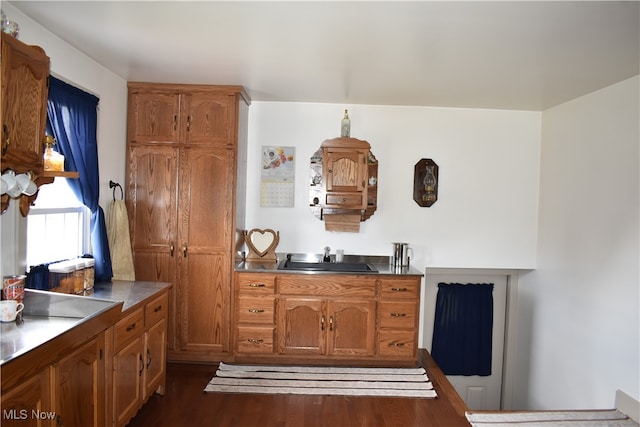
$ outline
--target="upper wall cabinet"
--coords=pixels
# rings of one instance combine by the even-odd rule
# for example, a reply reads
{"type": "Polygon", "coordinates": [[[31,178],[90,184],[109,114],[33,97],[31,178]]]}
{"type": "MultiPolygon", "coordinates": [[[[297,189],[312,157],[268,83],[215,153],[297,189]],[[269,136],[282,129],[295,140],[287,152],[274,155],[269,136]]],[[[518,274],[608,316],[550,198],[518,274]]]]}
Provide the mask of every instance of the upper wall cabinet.
{"type": "Polygon", "coordinates": [[[197,86],[192,93],[184,93],[168,88],[154,88],[146,83],[138,83],[130,87],[129,104],[129,134],[135,143],[174,143],[180,141],[185,144],[227,145],[234,140],[235,135],[231,133],[236,119],[235,110],[229,106],[229,95],[223,93],[218,95],[214,94],[206,88],[198,90],[197,86]]]}
{"type": "Polygon", "coordinates": [[[36,46],[29,46],[2,32],[1,36],[2,72],[2,170],[10,168],[19,173],[30,171],[39,176],[43,169],[43,141],[45,130],[47,113],[46,108],[48,93],[49,58],[41,48],[36,46]]]}
{"type": "Polygon", "coordinates": [[[366,141],[343,137],[324,141],[311,160],[310,205],[312,211],[317,217],[325,222],[325,228],[330,231],[338,231],[355,232],[359,231],[359,223],[369,218],[375,211],[377,207],[377,172],[378,162],[370,150],[370,144],[366,141]]]}
{"type": "MultiPolygon", "coordinates": [[[[1,97],[2,101],[1,118],[2,123],[1,158],[1,167],[3,172],[11,168],[16,174],[29,173],[37,186],[53,182],[54,176],[68,176],[63,172],[43,172],[43,147],[47,115],[47,104],[50,60],[42,48],[25,44],[5,33],[1,33],[1,97]]],[[[19,195],[19,204],[21,215],[26,216],[37,195],[37,191],[34,195],[19,195]]],[[[10,198],[8,194],[3,194],[1,198],[1,213],[5,212],[9,205],[10,198]]],[[[77,177],[77,173],[72,173],[72,177],[77,177]]]]}

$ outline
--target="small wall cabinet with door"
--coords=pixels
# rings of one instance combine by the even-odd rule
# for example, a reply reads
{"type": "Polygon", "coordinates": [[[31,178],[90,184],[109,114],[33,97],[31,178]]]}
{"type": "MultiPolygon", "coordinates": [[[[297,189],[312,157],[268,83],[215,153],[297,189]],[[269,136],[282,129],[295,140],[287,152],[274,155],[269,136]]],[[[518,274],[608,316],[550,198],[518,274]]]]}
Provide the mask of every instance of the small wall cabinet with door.
{"type": "Polygon", "coordinates": [[[136,276],[137,280],[169,282],[174,284],[169,297],[170,311],[168,333],[169,360],[218,361],[231,354],[231,286],[235,248],[239,234],[233,230],[244,230],[244,219],[241,214],[244,190],[244,164],[249,100],[241,86],[178,85],[147,83],[129,83],[127,201],[136,276]]]}
{"type": "Polygon", "coordinates": [[[325,229],[332,231],[358,231],[360,222],[368,219],[376,211],[377,205],[378,162],[370,150],[370,144],[366,141],[353,138],[342,137],[323,141],[319,149],[311,159],[310,207],[314,215],[325,222],[325,229]]]}
{"type": "Polygon", "coordinates": [[[157,391],[163,395],[166,376],[166,334],[168,302],[168,290],[151,298],[141,306],[123,313],[122,319],[117,322],[114,328],[113,387],[113,424],[117,427],[126,425],[153,392],[157,391]]]}
{"type": "MultiPolygon", "coordinates": [[[[59,176],[78,178],[77,172],[56,172],[44,171],[43,163],[45,128],[46,129],[50,60],[43,49],[38,46],[29,46],[2,31],[1,36],[1,95],[2,105],[1,109],[2,123],[1,163],[3,173],[9,169],[13,170],[15,174],[30,173],[33,181],[39,186],[53,182],[54,177],[59,176]]],[[[37,196],[37,192],[31,196],[23,195],[19,196],[19,204],[21,215],[26,216],[37,196]]],[[[11,200],[9,194],[2,194],[0,212],[4,213],[8,207],[11,200]]]]}

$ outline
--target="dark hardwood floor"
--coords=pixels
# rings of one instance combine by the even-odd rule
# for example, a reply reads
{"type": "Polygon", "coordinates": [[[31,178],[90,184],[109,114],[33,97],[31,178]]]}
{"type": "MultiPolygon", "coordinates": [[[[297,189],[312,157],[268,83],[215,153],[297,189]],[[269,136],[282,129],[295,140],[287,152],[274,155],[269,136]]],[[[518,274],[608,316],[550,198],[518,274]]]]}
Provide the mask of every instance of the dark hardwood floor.
{"type": "Polygon", "coordinates": [[[391,427],[469,427],[464,415],[466,407],[429,355],[423,350],[422,362],[438,394],[437,399],[324,396],[234,394],[214,393],[203,393],[204,388],[217,369],[217,364],[210,365],[175,363],[168,363],[166,391],[164,396],[153,395],[130,423],[129,427],[157,426],[162,427],[200,426],[257,427],[391,427]]]}

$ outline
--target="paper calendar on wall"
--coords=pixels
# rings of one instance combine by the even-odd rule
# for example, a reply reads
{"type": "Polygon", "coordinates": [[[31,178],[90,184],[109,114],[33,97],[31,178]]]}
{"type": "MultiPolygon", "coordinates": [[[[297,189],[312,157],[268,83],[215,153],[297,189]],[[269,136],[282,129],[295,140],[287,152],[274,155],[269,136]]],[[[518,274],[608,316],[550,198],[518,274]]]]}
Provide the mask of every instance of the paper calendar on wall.
{"type": "Polygon", "coordinates": [[[262,151],[261,192],[261,207],[294,207],[295,171],[295,147],[263,146],[262,151]]]}

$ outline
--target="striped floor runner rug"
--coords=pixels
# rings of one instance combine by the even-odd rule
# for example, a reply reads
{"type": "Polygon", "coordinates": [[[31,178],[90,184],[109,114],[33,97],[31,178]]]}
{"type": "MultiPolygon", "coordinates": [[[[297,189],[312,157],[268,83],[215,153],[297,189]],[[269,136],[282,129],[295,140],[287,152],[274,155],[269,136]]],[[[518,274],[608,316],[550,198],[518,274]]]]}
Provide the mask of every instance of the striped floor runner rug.
{"type": "Polygon", "coordinates": [[[358,368],[336,367],[268,366],[246,365],[234,365],[221,363],[215,375],[205,387],[204,392],[283,394],[370,396],[426,398],[435,398],[437,395],[423,368],[358,368]]]}

